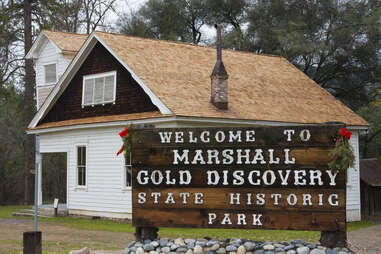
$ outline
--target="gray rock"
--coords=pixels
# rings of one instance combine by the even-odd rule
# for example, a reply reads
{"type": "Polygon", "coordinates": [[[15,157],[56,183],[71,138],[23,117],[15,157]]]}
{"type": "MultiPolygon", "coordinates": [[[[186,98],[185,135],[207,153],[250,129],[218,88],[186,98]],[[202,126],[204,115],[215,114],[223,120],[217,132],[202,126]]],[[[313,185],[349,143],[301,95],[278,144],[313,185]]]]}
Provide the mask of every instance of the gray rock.
{"type": "Polygon", "coordinates": [[[175,250],[180,247],[180,246],[176,244],[173,244],[170,246],[171,250],[175,250]]]}
{"type": "Polygon", "coordinates": [[[150,251],[154,249],[154,245],[153,247],[149,242],[148,244],[144,244],[143,247],[144,250],[146,251],[150,251]]]}
{"type": "Polygon", "coordinates": [[[214,252],[212,251],[208,251],[204,252],[204,254],[214,254],[214,252]]]}
{"type": "Polygon", "coordinates": [[[196,245],[193,250],[194,254],[202,254],[203,252],[203,250],[201,246],[200,245],[196,245]]]}
{"type": "Polygon", "coordinates": [[[278,248],[275,248],[275,252],[278,253],[284,251],[284,249],[280,247],[276,247],[278,248]]]}
{"type": "Polygon", "coordinates": [[[184,239],[184,242],[187,244],[191,243],[195,243],[197,241],[194,239],[186,238],[188,239],[184,239]]]}
{"type": "Polygon", "coordinates": [[[161,238],[159,242],[160,246],[162,247],[166,247],[168,243],[168,238],[161,238]]]}
{"type": "Polygon", "coordinates": [[[144,249],[141,247],[139,247],[137,248],[135,253],[138,254],[144,254],[144,249]]]}
{"type": "Polygon", "coordinates": [[[135,246],[129,249],[134,252],[136,251],[138,247],[135,246]]]}
{"type": "Polygon", "coordinates": [[[184,253],[187,254],[193,254],[193,250],[189,249],[184,253]]]}
{"type": "Polygon", "coordinates": [[[338,253],[334,250],[330,248],[329,247],[326,251],[326,254],[336,254],[338,253]]]}
{"type": "Polygon", "coordinates": [[[161,248],[160,247],[156,247],[158,248],[155,248],[155,252],[156,251],[160,253],[161,252],[161,248]]]}
{"type": "Polygon", "coordinates": [[[176,249],[177,254],[178,253],[180,253],[184,252],[185,253],[188,249],[184,247],[180,247],[176,249]]]}
{"type": "Polygon", "coordinates": [[[344,247],[343,246],[342,251],[348,252],[350,251],[346,248],[344,247]]]}
{"type": "Polygon", "coordinates": [[[217,243],[214,244],[214,245],[210,247],[210,250],[215,251],[220,248],[220,245],[217,243]]]}
{"type": "Polygon", "coordinates": [[[129,243],[127,247],[130,248],[134,246],[136,242],[137,241],[133,241],[129,243]]]}
{"type": "Polygon", "coordinates": [[[305,241],[302,239],[294,239],[296,240],[292,240],[291,243],[295,245],[298,244],[303,244],[304,246],[305,241]]]}
{"type": "Polygon", "coordinates": [[[168,246],[161,248],[161,251],[167,253],[169,253],[171,251],[170,247],[166,247],[168,246]]]}
{"type": "Polygon", "coordinates": [[[205,241],[201,241],[197,240],[196,243],[196,247],[197,245],[202,247],[206,246],[206,242],[205,241]]]}
{"type": "Polygon", "coordinates": [[[190,242],[189,244],[188,242],[186,246],[190,249],[193,249],[195,245],[195,242],[190,242]]]}
{"type": "Polygon", "coordinates": [[[227,254],[236,254],[236,252],[230,252],[227,254]]]}
{"type": "Polygon", "coordinates": [[[308,247],[305,246],[297,248],[296,252],[299,254],[307,254],[311,251],[310,250],[308,247]]]}
{"type": "Polygon", "coordinates": [[[311,250],[310,254],[325,254],[325,251],[324,251],[320,249],[316,248],[312,250],[311,250]]]}
{"type": "Polygon", "coordinates": [[[263,249],[266,251],[271,251],[275,249],[275,247],[274,246],[270,244],[267,244],[263,246],[263,249]]]}
{"type": "Polygon", "coordinates": [[[332,250],[335,250],[337,252],[341,250],[339,247],[336,247],[332,250]]]}
{"type": "Polygon", "coordinates": [[[158,247],[159,245],[160,244],[156,241],[152,241],[151,244],[154,248],[158,247]]]}
{"type": "Polygon", "coordinates": [[[210,247],[216,244],[218,244],[218,241],[214,240],[211,240],[207,242],[206,246],[210,247]]]}
{"type": "Polygon", "coordinates": [[[238,248],[236,246],[232,245],[228,245],[226,248],[226,251],[231,252],[236,252],[238,248]]]}
{"type": "Polygon", "coordinates": [[[184,239],[182,238],[178,238],[174,240],[174,244],[181,245],[185,245],[184,239]]]}
{"type": "Polygon", "coordinates": [[[243,244],[243,246],[247,249],[245,250],[250,251],[254,250],[256,244],[254,242],[248,241],[243,244]]]}
{"type": "Polygon", "coordinates": [[[265,251],[264,254],[275,254],[275,252],[273,251],[265,251]]]}
{"type": "Polygon", "coordinates": [[[316,245],[314,244],[308,244],[307,247],[312,250],[313,249],[317,248],[316,247],[316,245]]]}
{"type": "Polygon", "coordinates": [[[285,246],[284,245],[279,243],[275,243],[274,246],[276,248],[284,248],[285,246]]]}
{"type": "Polygon", "coordinates": [[[153,250],[148,253],[150,254],[159,254],[159,252],[153,250]]]}
{"type": "Polygon", "coordinates": [[[147,239],[145,241],[144,239],[144,244],[148,244],[151,243],[151,240],[147,239]]]}
{"type": "Polygon", "coordinates": [[[175,252],[170,252],[167,254],[178,254],[175,252]]]}
{"type": "Polygon", "coordinates": [[[337,253],[339,254],[348,254],[348,252],[342,251],[342,250],[337,253]]]}
{"type": "Polygon", "coordinates": [[[136,247],[143,247],[143,244],[139,242],[138,242],[133,246],[136,247]]]}
{"type": "Polygon", "coordinates": [[[220,248],[215,252],[218,254],[226,254],[226,249],[224,248],[220,248]]]}
{"type": "Polygon", "coordinates": [[[260,249],[255,251],[254,250],[254,254],[264,254],[264,250],[263,249],[260,249]]]}
{"type": "Polygon", "coordinates": [[[296,251],[294,250],[289,250],[285,253],[288,254],[296,254],[296,251]]]}

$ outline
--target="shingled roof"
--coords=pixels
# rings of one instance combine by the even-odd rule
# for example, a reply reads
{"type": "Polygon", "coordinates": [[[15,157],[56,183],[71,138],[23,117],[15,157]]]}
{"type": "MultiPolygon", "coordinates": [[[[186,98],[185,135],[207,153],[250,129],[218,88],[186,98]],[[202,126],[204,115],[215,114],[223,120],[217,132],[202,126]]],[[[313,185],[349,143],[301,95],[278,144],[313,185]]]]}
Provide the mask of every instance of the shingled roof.
{"type": "MultiPolygon", "coordinates": [[[[136,75],[175,116],[223,118],[313,124],[335,121],[342,122],[350,126],[368,126],[367,122],[342,103],[298,69],[283,57],[257,54],[231,50],[223,50],[223,60],[229,75],[229,110],[224,111],[216,109],[210,102],[210,75],[216,60],[216,52],[214,48],[183,43],[133,37],[96,31],[93,35],[122,62],[130,68],[136,75]]],[[[73,50],[78,49],[83,42],[82,37],[75,34],[44,31],[60,47],[73,50]]]]}
{"type": "Polygon", "coordinates": [[[370,185],[374,187],[377,186],[381,186],[381,166],[380,162],[377,158],[374,158],[370,159],[361,159],[360,162],[360,176],[361,180],[370,185]]]}
{"type": "Polygon", "coordinates": [[[81,47],[88,37],[90,35],[86,34],[80,34],[64,32],[59,32],[47,30],[43,30],[42,32],[46,34],[62,51],[71,52],[78,52],[81,47]]]}

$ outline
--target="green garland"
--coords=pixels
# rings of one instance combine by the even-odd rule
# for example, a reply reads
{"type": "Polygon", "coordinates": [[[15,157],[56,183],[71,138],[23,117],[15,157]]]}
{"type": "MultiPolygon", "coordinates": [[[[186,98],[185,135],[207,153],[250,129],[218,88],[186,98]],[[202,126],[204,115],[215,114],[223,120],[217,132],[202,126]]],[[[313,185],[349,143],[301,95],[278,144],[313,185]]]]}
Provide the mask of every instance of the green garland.
{"type": "Polygon", "coordinates": [[[126,161],[126,163],[129,158],[129,157],[131,150],[131,146],[129,137],[130,125],[128,125],[124,130],[119,133],[119,135],[122,139],[123,141],[123,145],[119,151],[117,152],[117,156],[118,155],[123,152],[123,153],[125,157],[126,161]]]}
{"type": "Polygon", "coordinates": [[[346,128],[342,129],[339,136],[337,137],[335,149],[329,154],[333,157],[333,159],[328,165],[329,169],[333,172],[335,173],[339,171],[344,171],[348,169],[349,167],[353,167],[354,166],[355,156],[353,150],[353,149],[349,143],[349,139],[350,139],[352,133],[348,131],[347,131],[346,128]]]}

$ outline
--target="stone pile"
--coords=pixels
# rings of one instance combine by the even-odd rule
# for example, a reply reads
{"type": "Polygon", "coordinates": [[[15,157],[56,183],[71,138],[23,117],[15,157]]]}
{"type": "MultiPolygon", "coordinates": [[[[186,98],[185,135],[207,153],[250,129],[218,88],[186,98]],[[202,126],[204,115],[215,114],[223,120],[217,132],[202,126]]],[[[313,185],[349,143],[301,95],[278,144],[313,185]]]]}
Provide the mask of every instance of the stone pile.
{"type": "Polygon", "coordinates": [[[221,240],[206,238],[200,239],[181,238],[173,239],[163,238],[152,241],[147,239],[143,242],[138,242],[134,241],[129,243],[126,249],[123,250],[121,254],[341,254],[354,253],[346,248],[335,248],[333,249],[324,247],[317,244],[308,243],[301,239],[293,240],[290,242],[264,242],[242,239],[227,239],[221,240]]]}

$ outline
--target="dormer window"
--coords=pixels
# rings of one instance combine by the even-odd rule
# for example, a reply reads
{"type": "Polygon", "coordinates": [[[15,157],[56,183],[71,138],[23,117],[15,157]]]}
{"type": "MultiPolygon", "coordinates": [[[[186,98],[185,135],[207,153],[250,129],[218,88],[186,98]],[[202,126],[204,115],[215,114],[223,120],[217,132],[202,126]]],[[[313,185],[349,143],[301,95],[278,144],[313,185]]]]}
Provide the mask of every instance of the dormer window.
{"type": "Polygon", "coordinates": [[[50,64],[44,65],[45,77],[45,84],[55,84],[57,81],[56,64],[54,63],[55,64],[50,64]]]}
{"type": "Polygon", "coordinates": [[[87,106],[102,105],[110,103],[115,103],[116,85],[116,71],[111,71],[113,72],[109,72],[91,75],[87,75],[83,77],[83,86],[82,103],[82,107],[87,106]]]}

